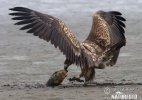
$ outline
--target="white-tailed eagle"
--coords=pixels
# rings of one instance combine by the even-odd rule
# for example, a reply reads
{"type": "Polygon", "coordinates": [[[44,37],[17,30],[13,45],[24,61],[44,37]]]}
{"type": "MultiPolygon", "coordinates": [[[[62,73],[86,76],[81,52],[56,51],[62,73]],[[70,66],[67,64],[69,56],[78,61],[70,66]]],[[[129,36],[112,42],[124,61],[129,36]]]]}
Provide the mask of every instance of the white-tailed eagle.
{"type": "Polygon", "coordinates": [[[43,39],[48,42],[50,41],[55,47],[55,48],[59,48],[61,52],[65,55],[66,59],[64,63],[64,69],[67,70],[67,69],[71,64],[75,64],[81,68],[81,72],[78,77],[75,78],[78,79],[81,77],[84,77],[86,82],[92,80],[95,74],[95,68],[102,69],[103,69],[107,66],[112,66],[116,63],[121,47],[125,46],[126,42],[125,33],[124,29],[125,27],[124,21],[127,21],[123,18],[121,13],[117,11],[112,11],[104,12],[106,11],[101,11],[95,12],[97,13],[93,15],[92,27],[90,32],[88,36],[85,40],[84,42],[80,43],[75,36],[75,34],[66,26],[64,22],[50,15],[41,13],[40,12],[23,7],[16,7],[9,9],[13,11],[13,12],[9,14],[13,16],[13,18],[11,19],[19,21],[14,25],[24,25],[19,29],[22,30],[27,30],[27,33],[34,34],[32,35],[37,36],[42,39],[43,39]]]}

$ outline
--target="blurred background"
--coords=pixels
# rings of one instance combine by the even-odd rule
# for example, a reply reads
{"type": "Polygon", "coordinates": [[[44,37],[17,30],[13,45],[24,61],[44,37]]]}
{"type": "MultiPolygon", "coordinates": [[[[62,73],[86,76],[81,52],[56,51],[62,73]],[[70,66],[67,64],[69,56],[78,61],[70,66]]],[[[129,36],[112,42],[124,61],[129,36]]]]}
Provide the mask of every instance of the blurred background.
{"type": "MultiPolygon", "coordinates": [[[[117,64],[113,67],[109,67],[103,70],[96,70],[96,81],[101,82],[131,82],[137,83],[142,81],[142,55],[141,57],[142,51],[142,39],[141,41],[142,36],[141,31],[142,33],[142,0],[53,0],[26,0],[28,1],[22,0],[0,0],[0,84],[2,85],[8,83],[14,83],[12,82],[20,83],[24,82],[28,83],[39,82],[44,84],[52,73],[58,70],[63,69],[63,63],[65,58],[59,50],[54,48],[51,44],[29,34],[25,33],[25,31],[19,31],[20,26],[16,26],[12,25],[16,22],[11,20],[11,16],[7,15],[11,12],[7,9],[17,6],[21,6],[26,7],[51,15],[60,19],[64,21],[75,34],[80,41],[84,40],[90,31],[92,22],[92,16],[95,12],[99,10],[103,10],[107,11],[112,10],[120,11],[127,20],[126,25],[126,32],[127,44],[121,51],[117,64]]],[[[69,76],[67,77],[72,77],[80,72],[80,69],[73,65],[69,69],[69,76]]]]}

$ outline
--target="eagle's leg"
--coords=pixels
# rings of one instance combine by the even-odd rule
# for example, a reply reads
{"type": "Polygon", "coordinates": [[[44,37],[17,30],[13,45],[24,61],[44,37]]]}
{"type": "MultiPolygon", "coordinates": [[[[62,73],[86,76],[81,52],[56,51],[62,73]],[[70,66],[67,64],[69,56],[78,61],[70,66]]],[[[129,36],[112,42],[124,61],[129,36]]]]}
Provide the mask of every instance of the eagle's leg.
{"type": "MultiPolygon", "coordinates": [[[[75,80],[79,82],[83,82],[85,81],[81,80],[80,79],[83,75],[82,71],[80,74],[74,77],[69,79],[69,81],[75,81],[75,80]]],[[[64,63],[64,70],[68,71],[68,67],[73,63],[67,59],[66,59],[64,63]]]]}
{"type": "Polygon", "coordinates": [[[95,76],[95,68],[93,67],[89,68],[87,68],[84,72],[83,78],[84,76],[85,80],[84,85],[85,87],[88,83],[92,83],[92,82],[95,76]]]}
{"type": "Polygon", "coordinates": [[[64,63],[64,70],[68,71],[68,67],[73,63],[67,59],[66,59],[64,63]]]}

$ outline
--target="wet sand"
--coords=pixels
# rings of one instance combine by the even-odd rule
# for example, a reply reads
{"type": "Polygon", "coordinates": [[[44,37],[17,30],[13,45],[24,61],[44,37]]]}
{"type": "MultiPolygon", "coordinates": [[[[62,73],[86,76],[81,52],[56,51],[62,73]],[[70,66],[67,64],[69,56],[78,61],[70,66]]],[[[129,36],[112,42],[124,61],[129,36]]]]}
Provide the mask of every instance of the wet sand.
{"type": "Polygon", "coordinates": [[[142,33],[141,35],[142,29],[142,2],[139,0],[135,1],[131,0],[128,3],[127,0],[121,0],[117,1],[113,0],[102,3],[104,0],[97,1],[93,0],[85,1],[78,0],[80,1],[71,0],[67,1],[59,0],[55,0],[54,2],[50,0],[29,0],[28,3],[23,0],[14,0],[16,1],[8,0],[1,0],[0,3],[1,7],[0,32],[0,91],[0,100],[111,100],[110,95],[114,94],[118,91],[129,94],[137,94],[138,98],[137,100],[142,100],[142,55],[141,57],[142,49],[142,33]],[[80,84],[73,84],[69,83],[67,79],[76,75],[80,72],[80,69],[73,65],[69,68],[68,78],[64,81],[61,86],[55,87],[54,88],[46,87],[45,84],[52,73],[58,70],[63,69],[63,62],[65,58],[59,50],[54,48],[51,44],[29,34],[27,34],[23,31],[19,31],[20,26],[13,26],[14,21],[10,20],[11,17],[7,15],[9,13],[8,9],[15,6],[25,6],[57,17],[65,21],[65,22],[76,34],[77,38],[82,42],[88,34],[90,30],[92,18],[93,13],[99,10],[118,10],[122,12],[127,19],[126,26],[127,26],[126,31],[127,45],[122,48],[117,64],[113,67],[109,67],[103,70],[96,70],[96,77],[93,84],[85,87],[80,84]],[[106,88],[109,88],[110,92],[108,95],[105,91],[106,88]]]}

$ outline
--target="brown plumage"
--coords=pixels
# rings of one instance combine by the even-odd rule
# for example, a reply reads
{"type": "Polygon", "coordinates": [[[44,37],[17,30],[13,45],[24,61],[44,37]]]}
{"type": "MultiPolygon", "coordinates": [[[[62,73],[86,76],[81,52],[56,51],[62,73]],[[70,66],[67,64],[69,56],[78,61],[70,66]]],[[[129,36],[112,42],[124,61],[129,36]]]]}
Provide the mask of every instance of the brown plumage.
{"type": "Polygon", "coordinates": [[[64,23],[64,22],[52,16],[35,11],[27,8],[21,7],[15,7],[10,9],[10,10],[15,11],[9,14],[15,17],[11,18],[14,20],[18,20],[18,22],[14,24],[17,25],[25,25],[19,30],[27,30],[27,33],[30,33],[36,36],[47,41],[48,42],[50,41],[57,49],[57,46],[60,50],[66,57],[65,65],[64,69],[67,70],[68,66],[72,64],[75,64],[81,68],[81,72],[83,72],[79,75],[79,79],[80,77],[84,77],[86,82],[87,81],[92,80],[94,76],[95,72],[95,68],[99,68],[102,69],[106,67],[104,66],[113,66],[116,62],[119,55],[120,48],[126,44],[126,40],[124,34],[125,32],[123,28],[125,28],[125,24],[122,22],[126,20],[120,15],[122,15],[120,12],[116,11],[111,11],[107,12],[103,11],[98,11],[93,17],[92,27],[88,37],[87,38],[84,42],[80,43],[79,42],[71,31],[64,23]]]}

